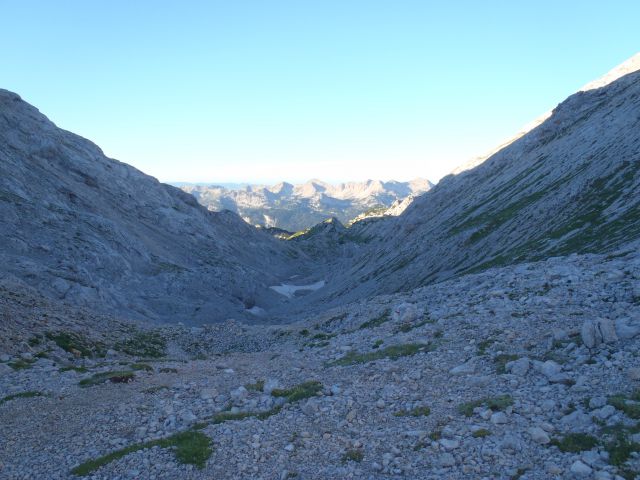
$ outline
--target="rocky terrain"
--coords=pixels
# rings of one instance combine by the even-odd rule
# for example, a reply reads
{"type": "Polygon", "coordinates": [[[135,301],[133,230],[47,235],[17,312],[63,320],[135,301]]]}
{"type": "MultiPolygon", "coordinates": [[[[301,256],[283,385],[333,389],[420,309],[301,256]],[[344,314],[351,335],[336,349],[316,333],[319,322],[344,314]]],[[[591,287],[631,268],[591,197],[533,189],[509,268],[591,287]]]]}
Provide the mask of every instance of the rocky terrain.
{"type": "MultiPolygon", "coordinates": [[[[416,179],[408,182],[369,180],[365,182],[351,182],[334,185],[314,179],[303,184],[295,185],[284,182],[271,186],[251,185],[236,189],[232,189],[214,185],[181,185],[183,190],[195,196],[198,201],[212,211],[230,210],[238,214],[250,224],[267,228],[277,228],[292,232],[304,230],[333,217],[345,223],[363,214],[383,213],[396,203],[400,203],[408,197],[420,195],[432,188],[433,184],[425,179],[416,179]]],[[[397,214],[402,213],[396,209],[386,214],[397,214]]]]}
{"type": "Polygon", "coordinates": [[[59,129],[15,94],[0,92],[0,479],[346,479],[563,479],[634,480],[640,475],[640,55],[623,66],[560,104],[551,114],[474,168],[452,175],[415,200],[398,216],[367,217],[347,227],[334,217],[285,241],[250,226],[232,212],[210,213],[191,196],[104,156],[93,143],[59,129]]]}
{"type": "Polygon", "coordinates": [[[482,271],[487,268],[575,253],[600,252],[617,248],[640,236],[640,71],[640,53],[623,65],[593,84],[559,104],[546,119],[474,168],[444,178],[430,191],[418,197],[401,216],[355,223],[348,235],[357,244],[354,249],[360,252],[326,273],[327,287],[304,299],[309,304],[338,304],[377,293],[391,293],[418,287],[466,273],[482,271]]]}
{"type": "Polygon", "coordinates": [[[248,225],[231,212],[213,213],[198,205],[193,196],[158,181],[125,164],[105,157],[97,146],[87,140],[58,128],[43,115],[11,92],[0,90],[0,277],[13,276],[53,298],[107,312],[156,321],[199,323],[224,319],[231,315],[248,320],[253,316],[245,312],[257,303],[267,306],[281,300],[269,287],[284,277],[305,271],[304,258],[295,246],[278,241],[248,225]]]}
{"type": "Polygon", "coordinates": [[[637,244],[630,250],[604,255],[577,255],[485,271],[401,294],[381,296],[305,318],[290,326],[248,326],[233,322],[197,328],[168,326],[150,331],[134,325],[106,328],[105,319],[53,310],[29,290],[2,306],[10,315],[38,317],[3,335],[5,353],[0,359],[0,477],[8,479],[44,478],[143,479],[160,478],[332,479],[353,478],[634,479],[640,469],[640,259],[637,244]],[[37,314],[40,307],[52,313],[47,319],[37,314]],[[87,332],[68,338],[61,332],[87,332]]]}

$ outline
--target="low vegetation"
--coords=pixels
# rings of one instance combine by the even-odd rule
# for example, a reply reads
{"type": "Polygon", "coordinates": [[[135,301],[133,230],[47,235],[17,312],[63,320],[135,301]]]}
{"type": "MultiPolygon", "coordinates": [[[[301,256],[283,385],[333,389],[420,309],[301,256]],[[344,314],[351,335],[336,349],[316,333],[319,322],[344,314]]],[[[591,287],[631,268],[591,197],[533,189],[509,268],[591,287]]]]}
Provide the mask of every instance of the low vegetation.
{"type": "Polygon", "coordinates": [[[99,357],[104,357],[106,353],[106,348],[104,344],[100,342],[90,340],[85,336],[76,332],[60,331],[49,331],[45,335],[47,339],[54,342],[61,349],[78,357],[84,357],[88,358],[99,357]]]}
{"type": "Polygon", "coordinates": [[[351,351],[341,358],[329,363],[329,365],[346,366],[366,363],[378,360],[385,359],[397,360],[402,357],[415,355],[422,352],[431,351],[435,348],[432,343],[409,343],[403,344],[393,345],[382,349],[378,349],[372,352],[364,353],[360,353],[356,351],[351,351]]]}
{"type": "Polygon", "coordinates": [[[625,413],[629,417],[636,420],[640,419],[640,388],[629,395],[620,394],[609,397],[608,404],[625,413]]]}
{"type": "Polygon", "coordinates": [[[271,394],[276,397],[282,397],[286,398],[288,402],[294,402],[315,396],[321,391],[323,387],[321,383],[317,381],[309,381],[300,384],[288,389],[274,389],[271,394]]]}
{"type": "Polygon", "coordinates": [[[502,411],[513,404],[513,398],[509,395],[502,395],[494,397],[487,397],[479,400],[463,403],[458,406],[458,412],[470,418],[473,414],[473,410],[478,407],[483,406],[494,411],[502,411]]]}
{"type": "Polygon", "coordinates": [[[358,328],[361,329],[374,328],[379,326],[385,323],[391,319],[390,310],[387,309],[378,316],[361,324],[358,328]]]}
{"type": "Polygon", "coordinates": [[[408,416],[415,417],[427,416],[431,414],[430,408],[425,406],[417,407],[410,410],[401,410],[394,413],[394,416],[400,417],[404,417],[408,416]]]}
{"type": "Polygon", "coordinates": [[[129,338],[115,344],[114,347],[117,350],[132,356],[153,358],[157,358],[165,356],[166,348],[166,342],[164,338],[156,332],[148,331],[138,331],[129,338]]]}
{"type": "Polygon", "coordinates": [[[555,446],[561,451],[565,453],[575,453],[590,450],[599,444],[598,439],[588,434],[582,433],[570,433],[560,438],[553,438],[549,444],[555,446]]]}
{"type": "Polygon", "coordinates": [[[361,450],[355,449],[349,449],[343,454],[342,459],[342,463],[346,463],[350,461],[357,462],[361,462],[364,458],[364,454],[361,450]]]}
{"type": "Polygon", "coordinates": [[[188,430],[165,438],[132,445],[93,460],[88,461],[72,469],[71,473],[75,475],[85,476],[93,472],[99,468],[113,461],[121,458],[131,453],[142,450],[155,447],[168,448],[172,449],[179,463],[193,465],[200,469],[204,468],[206,462],[212,454],[211,441],[206,435],[201,432],[194,430],[188,430]]]}
{"type": "Polygon", "coordinates": [[[35,362],[35,360],[18,359],[7,364],[10,367],[15,370],[21,370],[31,368],[35,362]]]}
{"type": "Polygon", "coordinates": [[[24,398],[32,398],[36,397],[47,396],[47,394],[37,391],[26,391],[6,396],[0,400],[0,405],[4,403],[15,399],[24,398]]]}

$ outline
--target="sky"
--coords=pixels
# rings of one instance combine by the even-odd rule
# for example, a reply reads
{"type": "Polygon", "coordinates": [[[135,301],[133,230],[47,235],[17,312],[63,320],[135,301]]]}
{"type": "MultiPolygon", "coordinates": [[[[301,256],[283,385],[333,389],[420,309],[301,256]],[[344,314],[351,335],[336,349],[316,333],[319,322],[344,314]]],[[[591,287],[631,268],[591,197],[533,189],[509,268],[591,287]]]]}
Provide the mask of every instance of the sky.
{"type": "Polygon", "coordinates": [[[540,0],[535,2],[394,0],[276,0],[172,1],[0,0],[0,87],[16,92],[60,126],[94,141],[108,154],[164,181],[276,183],[280,181],[301,182],[315,177],[331,182],[424,177],[436,181],[458,165],[488,151],[587,83],[603,74],[640,50],[640,1],[540,0]]]}

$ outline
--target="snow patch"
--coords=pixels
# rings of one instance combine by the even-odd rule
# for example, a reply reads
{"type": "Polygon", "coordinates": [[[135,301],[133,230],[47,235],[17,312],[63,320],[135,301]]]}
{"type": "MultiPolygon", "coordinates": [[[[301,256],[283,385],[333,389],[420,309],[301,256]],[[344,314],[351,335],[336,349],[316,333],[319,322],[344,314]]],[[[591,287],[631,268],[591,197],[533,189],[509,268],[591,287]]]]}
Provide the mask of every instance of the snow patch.
{"type": "Polygon", "coordinates": [[[302,285],[282,284],[278,286],[271,286],[269,287],[278,293],[285,296],[292,299],[296,292],[302,290],[308,290],[313,291],[317,290],[321,288],[325,285],[325,281],[322,280],[315,283],[307,285],[302,285]]]}

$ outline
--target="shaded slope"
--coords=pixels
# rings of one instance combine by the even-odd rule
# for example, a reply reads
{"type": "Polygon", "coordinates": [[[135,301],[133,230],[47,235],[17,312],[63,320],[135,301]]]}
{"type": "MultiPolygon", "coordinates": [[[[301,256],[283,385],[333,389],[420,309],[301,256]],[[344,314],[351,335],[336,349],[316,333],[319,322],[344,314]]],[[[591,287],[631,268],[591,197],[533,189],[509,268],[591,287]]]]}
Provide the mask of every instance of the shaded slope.
{"type": "Polygon", "coordinates": [[[192,196],[156,180],[123,163],[106,158],[97,146],[78,136],[59,129],[35,109],[10,92],[0,90],[0,275],[13,275],[50,296],[73,303],[124,315],[165,321],[210,322],[240,314],[257,303],[267,306],[278,301],[278,296],[267,288],[281,277],[301,268],[297,258],[304,257],[294,245],[284,244],[249,226],[231,212],[212,213],[201,207],[192,196]]]}

